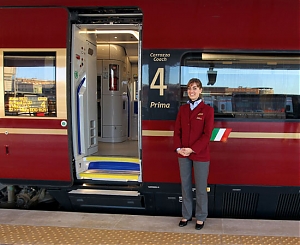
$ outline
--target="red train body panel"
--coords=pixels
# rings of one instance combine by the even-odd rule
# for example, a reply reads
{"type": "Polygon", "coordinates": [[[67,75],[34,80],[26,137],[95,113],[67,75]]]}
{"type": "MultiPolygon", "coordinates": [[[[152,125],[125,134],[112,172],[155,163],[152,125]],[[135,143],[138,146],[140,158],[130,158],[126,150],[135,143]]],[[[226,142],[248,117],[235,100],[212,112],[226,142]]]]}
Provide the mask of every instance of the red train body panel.
{"type": "Polygon", "coordinates": [[[12,146],[9,149],[9,154],[1,159],[10,167],[6,168],[2,168],[2,176],[6,176],[7,179],[36,180],[41,181],[57,181],[66,182],[71,180],[71,174],[69,168],[69,159],[67,154],[68,150],[68,141],[66,136],[38,135],[33,136],[24,134],[20,136],[16,135],[12,135],[8,136],[8,140],[2,141],[2,145],[7,143],[12,146]],[[29,168],[26,159],[31,159],[29,168]],[[10,159],[10,155],[14,156],[13,160],[10,159]],[[31,141],[27,137],[32,137],[31,141]],[[49,152],[56,153],[54,154],[49,154],[49,152]]]}
{"type": "Polygon", "coordinates": [[[67,43],[68,13],[64,8],[32,8],[28,10],[21,8],[9,8],[11,9],[2,8],[0,11],[1,15],[0,22],[5,24],[1,25],[1,47],[4,48],[66,48],[67,43]],[[30,27],[32,31],[28,32],[28,27],[30,27]],[[30,10],[30,16],[27,15],[30,10]],[[15,21],[18,19],[23,21],[15,21]]]}
{"type": "MultiPolygon", "coordinates": [[[[299,157],[295,153],[299,152],[299,140],[295,139],[272,139],[272,144],[269,139],[238,139],[229,137],[228,141],[223,143],[217,142],[211,142],[211,161],[209,178],[208,182],[216,184],[241,185],[278,186],[299,186],[299,157]]],[[[180,181],[179,172],[179,167],[176,163],[177,157],[173,149],[173,141],[172,137],[160,137],[159,140],[154,137],[144,137],[143,141],[145,153],[145,159],[149,159],[150,164],[144,167],[144,180],[147,182],[172,182],[177,183],[180,181]],[[162,151],[159,149],[164,149],[161,155],[151,153],[162,151]]],[[[276,133],[281,132],[290,133],[294,133],[298,123],[264,123],[252,122],[251,124],[247,122],[215,122],[215,128],[230,128],[237,132],[272,132],[276,133]]],[[[159,130],[173,130],[174,126],[174,122],[148,121],[143,123],[144,129],[148,130],[152,129],[159,130]]],[[[299,126],[296,130],[299,134],[299,126]]]]}
{"type": "Polygon", "coordinates": [[[0,119],[1,127],[21,128],[36,129],[61,129],[60,120],[44,120],[43,118],[43,123],[38,119],[32,119],[30,120],[22,118],[18,119],[8,118],[3,118],[5,119],[0,119]]]}
{"type": "MultiPolygon", "coordinates": [[[[24,22],[16,22],[16,16],[22,19],[22,14],[26,14],[23,9],[2,10],[1,19],[12,24],[2,26],[1,33],[12,33],[18,35],[12,31],[16,28],[20,31],[24,30],[23,26],[32,26],[37,30],[48,30],[43,33],[44,37],[38,32],[33,32],[37,35],[29,39],[22,40],[22,47],[65,47],[65,42],[67,24],[65,19],[67,14],[62,8],[50,13],[48,8],[41,10],[41,8],[51,6],[74,7],[72,8],[104,6],[136,6],[142,9],[144,20],[143,24],[145,31],[143,35],[143,48],[148,49],[174,48],[205,49],[216,49],[277,50],[299,50],[299,20],[294,17],[299,15],[299,1],[289,1],[288,7],[284,0],[272,0],[260,1],[254,0],[243,2],[237,0],[231,1],[190,1],[184,4],[184,9],[181,1],[163,2],[157,0],[152,2],[153,6],[157,6],[154,12],[151,5],[144,1],[125,1],[121,0],[110,3],[103,1],[93,2],[95,1],[77,2],[45,1],[37,6],[35,1],[7,3],[6,1],[1,1],[0,6],[5,7],[17,6],[24,7],[40,7],[31,10],[31,18],[23,17],[24,22]],[[51,22],[43,21],[45,15],[49,15],[51,22]],[[294,21],[295,25],[289,25],[294,21]]],[[[15,40],[10,40],[5,38],[2,42],[4,47],[20,47],[20,43],[15,40]]]]}

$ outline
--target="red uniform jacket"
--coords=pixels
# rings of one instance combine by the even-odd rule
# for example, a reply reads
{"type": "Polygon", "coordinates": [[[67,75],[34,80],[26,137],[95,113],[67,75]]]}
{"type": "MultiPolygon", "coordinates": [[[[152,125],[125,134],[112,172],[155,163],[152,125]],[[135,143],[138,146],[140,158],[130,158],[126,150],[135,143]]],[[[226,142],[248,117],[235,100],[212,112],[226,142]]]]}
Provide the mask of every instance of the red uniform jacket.
{"type": "MultiPolygon", "coordinates": [[[[202,101],[194,110],[191,110],[189,104],[182,105],[179,110],[175,124],[174,135],[174,149],[176,152],[177,148],[191,148],[194,152],[187,157],[195,161],[210,161],[210,157],[209,146],[210,139],[214,125],[214,111],[212,107],[207,105],[202,101]]],[[[183,157],[182,155],[178,154],[179,157],[183,157]]]]}

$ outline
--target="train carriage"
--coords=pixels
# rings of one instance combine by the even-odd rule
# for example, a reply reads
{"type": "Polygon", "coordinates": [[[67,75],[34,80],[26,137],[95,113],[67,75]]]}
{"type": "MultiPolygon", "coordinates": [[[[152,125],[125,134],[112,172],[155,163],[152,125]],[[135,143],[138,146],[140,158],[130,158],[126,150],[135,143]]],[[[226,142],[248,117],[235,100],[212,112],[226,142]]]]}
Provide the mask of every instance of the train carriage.
{"type": "Polygon", "coordinates": [[[34,0],[10,3],[0,0],[0,141],[2,149],[0,153],[0,207],[31,208],[34,204],[46,201],[51,197],[67,210],[102,212],[122,212],[163,215],[181,215],[181,192],[179,170],[172,139],[175,120],[179,107],[187,101],[186,84],[190,78],[197,77],[203,82],[203,101],[215,109],[215,126],[211,140],[211,160],[207,191],[209,196],[209,216],[214,217],[300,219],[300,168],[299,164],[300,134],[300,56],[299,1],[268,0],[224,1],[217,0],[165,1],[156,0],[149,3],[141,0],[89,1],[45,1],[37,6],[34,0]]]}

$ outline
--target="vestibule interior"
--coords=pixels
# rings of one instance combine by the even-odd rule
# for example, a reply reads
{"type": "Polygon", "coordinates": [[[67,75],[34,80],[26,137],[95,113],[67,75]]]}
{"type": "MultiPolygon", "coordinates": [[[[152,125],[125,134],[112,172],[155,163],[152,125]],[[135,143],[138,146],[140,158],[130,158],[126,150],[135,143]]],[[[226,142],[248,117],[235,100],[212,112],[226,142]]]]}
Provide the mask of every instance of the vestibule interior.
{"type": "Polygon", "coordinates": [[[139,136],[138,122],[139,118],[139,105],[138,98],[139,82],[138,65],[139,59],[138,55],[139,45],[139,26],[133,25],[91,25],[85,27],[86,33],[90,35],[95,35],[97,48],[97,102],[98,124],[98,151],[92,155],[97,156],[118,156],[139,157],[139,146],[138,142],[139,136]]]}
{"type": "Polygon", "coordinates": [[[139,75],[139,62],[140,36],[139,38],[140,25],[127,24],[117,25],[85,24],[87,25],[73,26],[74,32],[73,47],[73,65],[72,74],[74,74],[74,97],[73,102],[78,111],[73,111],[74,115],[73,119],[77,127],[74,127],[74,133],[78,143],[75,147],[78,151],[80,157],[91,156],[122,156],[139,158],[140,145],[139,128],[139,100],[138,96],[140,88],[139,75]]]}
{"type": "Polygon", "coordinates": [[[75,162],[76,175],[78,179],[91,181],[142,182],[141,166],[141,121],[140,104],[141,98],[137,98],[141,89],[140,75],[141,67],[141,39],[142,13],[138,8],[99,8],[95,9],[72,9],[74,20],[72,27],[71,90],[72,132],[73,154],[75,162]]]}

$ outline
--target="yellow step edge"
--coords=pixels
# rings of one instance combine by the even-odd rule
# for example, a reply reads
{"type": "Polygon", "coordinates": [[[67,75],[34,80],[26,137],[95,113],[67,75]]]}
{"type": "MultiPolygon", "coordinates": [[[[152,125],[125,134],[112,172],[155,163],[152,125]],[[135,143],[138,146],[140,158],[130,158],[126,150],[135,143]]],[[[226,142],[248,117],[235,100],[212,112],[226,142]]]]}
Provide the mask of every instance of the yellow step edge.
{"type": "Polygon", "coordinates": [[[104,161],[121,162],[129,162],[138,164],[140,163],[140,159],[136,158],[122,157],[103,157],[93,156],[89,156],[91,157],[86,157],[82,160],[87,161],[104,161]]]}
{"type": "Polygon", "coordinates": [[[81,173],[78,175],[82,178],[95,179],[109,179],[126,180],[137,181],[139,177],[139,175],[125,174],[114,174],[96,173],[83,173],[85,172],[81,173]]]}

